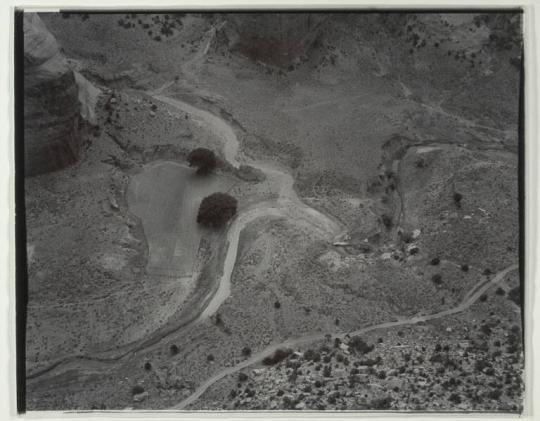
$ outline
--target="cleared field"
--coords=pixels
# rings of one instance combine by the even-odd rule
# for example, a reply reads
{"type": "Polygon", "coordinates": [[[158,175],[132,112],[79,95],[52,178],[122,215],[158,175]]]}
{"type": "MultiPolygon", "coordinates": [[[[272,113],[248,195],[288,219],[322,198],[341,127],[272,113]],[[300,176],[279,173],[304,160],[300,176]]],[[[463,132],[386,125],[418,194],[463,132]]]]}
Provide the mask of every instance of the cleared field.
{"type": "Polygon", "coordinates": [[[203,229],[196,222],[196,216],[201,201],[205,196],[218,191],[227,191],[233,184],[233,180],[219,175],[213,174],[203,177],[197,176],[194,170],[178,163],[166,161],[159,161],[145,166],[142,172],[133,177],[128,188],[127,201],[131,211],[141,219],[149,247],[149,255],[146,271],[152,275],[174,277],[191,276],[203,229]]]}

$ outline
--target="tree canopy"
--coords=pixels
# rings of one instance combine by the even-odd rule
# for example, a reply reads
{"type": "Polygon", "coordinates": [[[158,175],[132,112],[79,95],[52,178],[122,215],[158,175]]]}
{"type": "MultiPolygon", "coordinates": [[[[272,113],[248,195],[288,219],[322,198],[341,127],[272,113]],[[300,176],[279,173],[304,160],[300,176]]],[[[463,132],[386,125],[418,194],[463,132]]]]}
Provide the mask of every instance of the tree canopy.
{"type": "Polygon", "coordinates": [[[217,162],[214,152],[208,149],[204,148],[196,148],[190,152],[187,159],[190,167],[197,166],[197,174],[201,174],[201,175],[210,173],[216,166],[217,162]]]}
{"type": "Polygon", "coordinates": [[[224,225],[236,214],[237,208],[237,200],[233,197],[225,193],[218,192],[206,197],[202,200],[197,217],[197,223],[210,227],[218,228],[224,225]]]}

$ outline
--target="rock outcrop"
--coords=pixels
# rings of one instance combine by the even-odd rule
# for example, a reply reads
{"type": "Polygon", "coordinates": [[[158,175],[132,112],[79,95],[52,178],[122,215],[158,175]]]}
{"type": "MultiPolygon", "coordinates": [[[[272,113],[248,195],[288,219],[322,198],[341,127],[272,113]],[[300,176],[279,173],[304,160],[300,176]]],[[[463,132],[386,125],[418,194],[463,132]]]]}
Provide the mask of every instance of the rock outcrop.
{"type": "Polygon", "coordinates": [[[78,160],[80,142],[78,129],[80,121],[79,89],[73,72],[64,58],[54,37],[48,30],[36,13],[25,13],[24,18],[24,113],[25,175],[34,175],[60,169],[78,160]]]}
{"type": "Polygon", "coordinates": [[[306,54],[318,35],[320,25],[326,15],[314,13],[247,13],[237,14],[236,13],[223,15],[228,24],[223,27],[230,49],[235,50],[254,60],[283,67],[290,65],[306,54]]]}

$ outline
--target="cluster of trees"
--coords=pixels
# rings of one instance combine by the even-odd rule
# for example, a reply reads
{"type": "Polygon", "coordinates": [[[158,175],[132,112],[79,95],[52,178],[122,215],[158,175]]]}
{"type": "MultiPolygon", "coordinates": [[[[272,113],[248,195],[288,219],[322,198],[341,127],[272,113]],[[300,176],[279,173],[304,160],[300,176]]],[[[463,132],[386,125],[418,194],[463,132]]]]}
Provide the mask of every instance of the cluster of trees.
{"type": "MultiPolygon", "coordinates": [[[[217,192],[204,198],[200,205],[197,217],[197,223],[201,224],[208,227],[219,228],[225,225],[237,213],[237,199],[227,193],[217,192]]],[[[215,168],[217,164],[217,160],[213,151],[205,148],[196,148],[188,155],[187,160],[190,167],[197,167],[196,174],[203,176],[210,174],[215,168]]]]}

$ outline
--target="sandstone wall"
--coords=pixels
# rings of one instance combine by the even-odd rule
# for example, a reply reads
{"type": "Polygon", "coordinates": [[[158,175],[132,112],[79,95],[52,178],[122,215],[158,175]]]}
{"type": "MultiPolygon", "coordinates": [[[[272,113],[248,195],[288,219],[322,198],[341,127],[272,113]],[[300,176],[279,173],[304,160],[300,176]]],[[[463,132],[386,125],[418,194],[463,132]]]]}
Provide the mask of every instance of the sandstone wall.
{"type": "Polygon", "coordinates": [[[226,30],[230,43],[230,48],[235,49],[254,60],[259,60],[265,63],[281,66],[287,66],[303,55],[307,54],[310,47],[317,37],[319,25],[325,19],[325,14],[307,13],[235,13],[223,15],[227,22],[226,30]]]}
{"type": "Polygon", "coordinates": [[[56,41],[36,13],[25,13],[24,18],[24,113],[25,171],[26,175],[33,175],[60,169],[76,161],[79,155],[79,142],[78,127],[80,115],[79,93],[74,74],[63,57],[56,41]]]}

